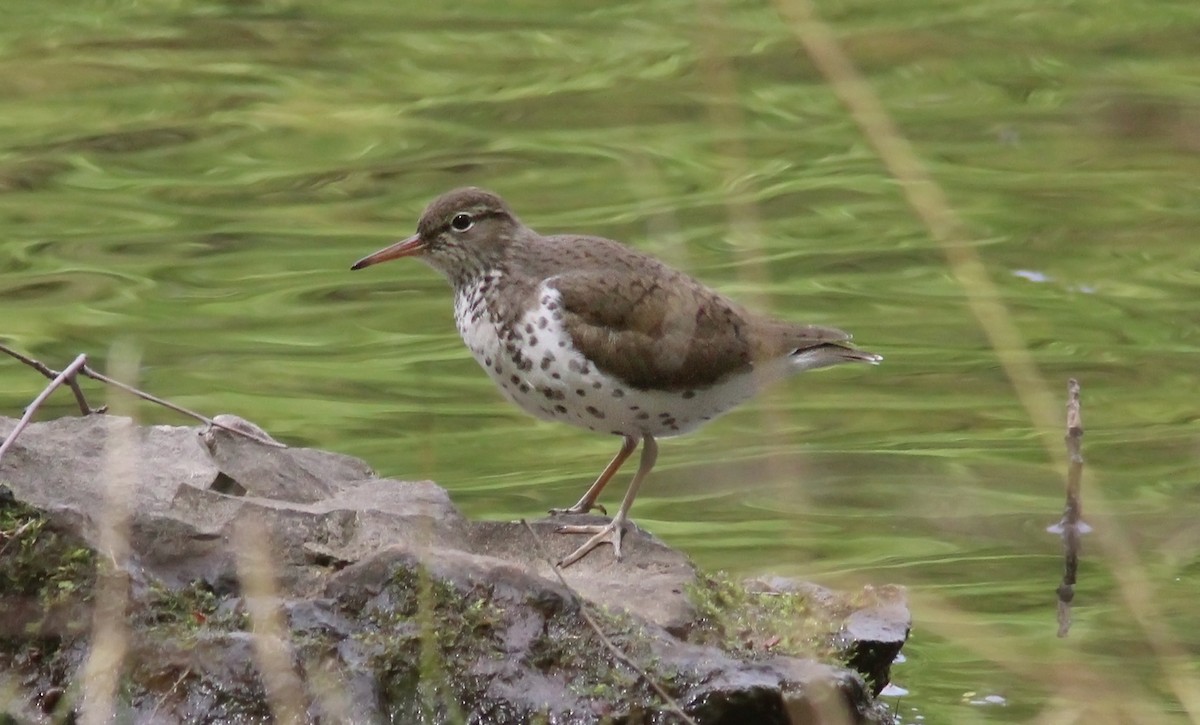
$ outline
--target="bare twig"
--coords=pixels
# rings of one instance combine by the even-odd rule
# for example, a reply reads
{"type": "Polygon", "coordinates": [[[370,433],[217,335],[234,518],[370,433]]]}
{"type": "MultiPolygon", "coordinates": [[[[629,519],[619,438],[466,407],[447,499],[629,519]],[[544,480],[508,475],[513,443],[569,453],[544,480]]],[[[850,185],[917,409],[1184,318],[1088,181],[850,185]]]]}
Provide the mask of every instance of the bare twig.
{"type": "MultiPolygon", "coordinates": [[[[0,351],[5,353],[32,367],[48,379],[53,379],[59,374],[37,360],[28,357],[0,343],[0,351]]],[[[75,376],[71,376],[66,382],[74,394],[82,415],[100,414],[107,410],[107,405],[95,409],[91,408],[86,399],[82,390],[79,386],[75,376]]]]}
{"type": "MultiPolygon", "coordinates": [[[[72,371],[66,382],[74,392],[84,415],[105,412],[106,406],[94,410],[88,406],[75,379],[76,373],[115,387],[144,400],[157,404],[204,423],[209,426],[222,429],[264,445],[279,448],[287,448],[285,444],[216,421],[206,416],[120,382],[100,373],[84,364],[72,371]]],[[[47,377],[56,378],[60,375],[39,361],[28,357],[0,344],[0,352],[4,352],[28,365],[47,377]]],[[[51,386],[57,387],[60,382],[51,386]]],[[[79,358],[87,358],[83,354],[79,358]]]]}
{"type": "Polygon", "coordinates": [[[604,634],[599,625],[587,610],[587,605],[576,591],[569,585],[558,567],[548,553],[539,537],[526,519],[521,519],[521,524],[529,531],[539,555],[549,566],[551,570],[563,586],[577,602],[581,616],[613,656],[635,672],[655,690],[672,712],[689,725],[698,725],[665,690],[640,666],[621,650],[604,634]]]}
{"type": "MultiPolygon", "coordinates": [[[[130,630],[124,614],[128,611],[130,592],[130,522],[137,471],[141,458],[135,426],[109,426],[106,432],[104,464],[100,473],[105,486],[97,503],[100,515],[96,523],[96,553],[108,556],[108,565],[97,565],[93,595],[92,624],[87,653],[78,675],[80,688],[79,722],[83,725],[106,725],[116,719],[122,673],[128,662],[130,651],[130,630]]],[[[117,344],[111,348],[108,360],[109,368],[115,375],[127,380],[135,380],[139,364],[138,355],[129,346],[117,344]]],[[[108,395],[111,406],[118,415],[133,416],[134,399],[119,391],[111,390],[108,395]]]]}
{"type": "Polygon", "coordinates": [[[167,698],[173,694],[188,676],[192,674],[191,669],[185,667],[180,675],[171,686],[168,690],[163,693],[157,700],[154,707],[151,711],[148,720],[154,722],[158,712],[166,702],[167,698]]]}
{"type": "Polygon", "coordinates": [[[17,437],[29,423],[40,406],[50,394],[67,380],[71,378],[80,370],[85,367],[86,355],[80,354],[68,367],[54,377],[51,381],[26,409],[24,414],[18,423],[0,446],[0,460],[15,441],[17,437]]]}
{"type": "Polygon", "coordinates": [[[218,422],[201,414],[127,385],[97,372],[86,366],[80,370],[80,374],[107,384],[112,385],[140,398],[157,404],[202,422],[208,425],[226,430],[264,445],[279,448],[287,448],[285,444],[259,436],[251,432],[218,422]]]}
{"type": "Polygon", "coordinates": [[[1068,393],[1065,441],[1069,459],[1066,489],[1066,502],[1063,517],[1057,529],[1061,531],[1064,545],[1064,571],[1062,581],[1057,589],[1058,601],[1058,637],[1067,637],[1071,624],[1071,610],[1077,574],[1080,549],[1080,537],[1085,525],[1081,525],[1082,506],[1081,501],[1081,486],[1083,463],[1081,444],[1083,433],[1080,400],[1080,385],[1077,380],[1071,378],[1068,382],[1068,393]]]}

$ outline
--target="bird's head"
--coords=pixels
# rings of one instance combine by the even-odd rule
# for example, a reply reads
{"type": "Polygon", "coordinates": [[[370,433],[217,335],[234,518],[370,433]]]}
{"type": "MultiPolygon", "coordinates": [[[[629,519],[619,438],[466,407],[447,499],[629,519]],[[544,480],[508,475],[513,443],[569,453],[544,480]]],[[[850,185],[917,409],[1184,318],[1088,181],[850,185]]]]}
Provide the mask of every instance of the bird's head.
{"type": "Polygon", "coordinates": [[[487,271],[503,258],[505,251],[523,227],[504,201],[496,194],[474,187],[455,189],[442,195],[429,204],[419,219],[416,234],[377,251],[357,261],[350,269],[357,270],[382,262],[403,257],[415,256],[441,272],[453,282],[487,271]]]}

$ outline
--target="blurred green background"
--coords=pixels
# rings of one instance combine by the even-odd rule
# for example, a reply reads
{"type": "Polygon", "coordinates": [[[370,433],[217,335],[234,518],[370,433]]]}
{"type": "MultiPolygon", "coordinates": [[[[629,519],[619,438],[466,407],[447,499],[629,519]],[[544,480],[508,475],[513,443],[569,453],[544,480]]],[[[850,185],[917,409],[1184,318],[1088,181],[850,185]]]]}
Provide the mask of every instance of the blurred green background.
{"type": "MultiPolygon", "coordinates": [[[[817,0],[818,9],[946,192],[1049,385],[1064,394],[1068,376],[1082,380],[1087,466],[1110,506],[1084,515],[1098,534],[1131,542],[1153,615],[1179,647],[1166,652],[1131,619],[1117,566],[1086,538],[1071,637],[1055,638],[1055,591],[1062,569],[1061,543],[1044,528],[1060,518],[1063,471],[1053,464],[936,246],[774,6],[764,2],[651,0],[592,7],[560,3],[274,2],[108,2],[8,0],[0,38],[0,340],[59,368],[84,351],[99,369],[116,340],[142,350],[140,387],[208,414],[237,413],[286,441],[360,455],[385,476],[436,479],[471,517],[514,519],[572,503],[616,449],[618,440],[529,419],[501,399],[455,335],[449,289],[437,274],[412,261],[349,274],[353,260],[411,231],[424,204],[447,188],[474,183],[498,191],[540,232],[583,231],[628,241],[746,302],[787,318],[842,327],[887,360],[878,368],[842,368],[798,377],[695,434],[667,442],[632,518],[705,566],[745,576],[772,571],[845,588],[891,581],[913,590],[915,623],[905,662],[894,670],[902,723],[1096,722],[1072,717],[1081,688],[1112,701],[1113,722],[1187,722],[1180,696],[1161,676],[1196,682],[1200,586],[1200,385],[1200,3],[1042,0],[817,0]]],[[[0,358],[0,413],[17,417],[45,382],[26,367],[0,358]]],[[[40,417],[75,413],[71,396],[60,392],[40,417]]],[[[144,421],[189,423],[147,404],[144,421]]],[[[618,502],[624,478],[603,499],[618,502]]]]}

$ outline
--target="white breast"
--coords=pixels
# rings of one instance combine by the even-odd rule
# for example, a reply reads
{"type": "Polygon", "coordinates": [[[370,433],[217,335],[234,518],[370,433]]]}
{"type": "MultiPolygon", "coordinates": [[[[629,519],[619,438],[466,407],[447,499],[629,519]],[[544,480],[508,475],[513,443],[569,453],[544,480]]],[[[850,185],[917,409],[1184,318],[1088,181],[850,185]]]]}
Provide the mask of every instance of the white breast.
{"type": "Polygon", "coordinates": [[[537,303],[512,330],[502,328],[486,304],[483,288],[468,289],[455,297],[455,313],[460,334],[477,361],[510,400],[535,417],[564,422],[598,432],[631,435],[675,436],[694,429],[750,398],[763,385],[786,375],[787,360],[779,360],[778,370],[759,369],[756,374],[733,376],[714,387],[702,390],[648,391],[635,389],[595,368],[574,346],[563,325],[560,293],[543,283],[538,292],[537,303]]]}

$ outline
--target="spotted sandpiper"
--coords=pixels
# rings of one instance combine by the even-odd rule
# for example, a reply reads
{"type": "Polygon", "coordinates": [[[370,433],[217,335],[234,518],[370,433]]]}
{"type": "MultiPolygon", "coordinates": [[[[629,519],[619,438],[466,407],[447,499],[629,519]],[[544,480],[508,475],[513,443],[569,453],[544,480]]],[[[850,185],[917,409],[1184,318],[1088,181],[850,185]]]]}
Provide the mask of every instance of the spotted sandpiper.
{"type": "Polygon", "coordinates": [[[656,439],[687,433],[742,403],[766,385],[798,372],[850,362],[878,363],[882,357],[853,348],[848,333],[833,328],[782,321],[746,309],[684,273],[610,239],[578,235],[543,236],[523,224],[500,196],[478,188],[461,188],[440,196],[424,210],[414,235],[362,258],[351,267],[356,270],[397,258],[415,256],[443,274],[454,288],[457,329],[472,354],[509,399],[531,415],[623,437],[621,448],[577,503],[554,514],[579,514],[591,511],[606,484],[642,442],[641,462],[616,515],[607,524],[560,526],[558,532],[593,535],[559,564],[568,567],[601,543],[610,542],[618,561],[629,509],[657,457],[656,439]]]}

